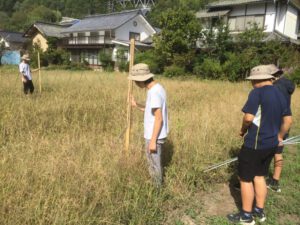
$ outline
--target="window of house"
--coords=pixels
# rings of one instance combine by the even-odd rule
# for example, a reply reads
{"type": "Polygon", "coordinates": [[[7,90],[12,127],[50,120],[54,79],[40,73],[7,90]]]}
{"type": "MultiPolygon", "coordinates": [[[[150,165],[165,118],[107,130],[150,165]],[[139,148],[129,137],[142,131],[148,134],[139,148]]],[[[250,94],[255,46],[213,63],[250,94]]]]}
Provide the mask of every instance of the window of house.
{"type": "Polygon", "coordinates": [[[241,16],[233,17],[229,18],[228,23],[230,32],[231,31],[243,31],[250,28],[255,23],[257,24],[259,28],[263,28],[264,24],[264,15],[252,15],[250,16],[241,16]]]}
{"type": "Polygon", "coordinates": [[[115,38],[115,31],[113,30],[108,30],[106,31],[105,32],[105,38],[111,39],[109,38],[115,38]]]}
{"type": "Polygon", "coordinates": [[[222,18],[220,17],[212,17],[211,22],[211,26],[214,27],[218,26],[222,21],[222,18]]]}
{"type": "Polygon", "coordinates": [[[129,40],[133,39],[132,38],[136,41],[140,41],[140,33],[138,33],[130,32],[129,35],[129,40]]]}
{"type": "Polygon", "coordinates": [[[89,65],[98,65],[100,64],[98,54],[98,50],[84,50],[80,52],[80,58],[81,60],[79,61],[84,62],[84,61],[88,62],[89,65]]]}
{"type": "Polygon", "coordinates": [[[92,32],[91,31],[90,36],[93,37],[99,36],[99,33],[97,32],[92,32]]]}

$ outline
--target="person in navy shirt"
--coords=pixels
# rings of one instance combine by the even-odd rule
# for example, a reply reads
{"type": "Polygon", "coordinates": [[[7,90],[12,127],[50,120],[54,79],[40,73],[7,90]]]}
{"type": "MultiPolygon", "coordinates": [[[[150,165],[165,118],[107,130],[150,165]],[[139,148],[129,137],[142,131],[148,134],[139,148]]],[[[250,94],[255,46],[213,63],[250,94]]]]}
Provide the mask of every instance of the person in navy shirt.
{"type": "Polygon", "coordinates": [[[266,221],[266,217],[264,213],[264,208],[267,192],[266,182],[264,177],[268,174],[269,165],[279,145],[282,145],[282,141],[284,136],[288,131],[291,125],[291,111],[285,98],[281,92],[272,85],[272,71],[268,65],[263,65],[252,68],[250,75],[247,79],[250,80],[254,88],[250,93],[247,101],[242,110],[244,114],[242,125],[239,136],[244,137],[244,143],[238,157],[238,173],[240,181],[242,204],[242,211],[236,214],[228,214],[228,220],[242,224],[255,224],[253,217],[257,217],[260,222],[266,221]],[[255,199],[255,207],[252,206],[255,199]]]}
{"type": "MultiPolygon", "coordinates": [[[[275,78],[273,82],[273,85],[283,94],[287,101],[288,105],[289,109],[290,108],[291,102],[291,96],[294,92],[295,88],[295,84],[290,80],[285,77],[283,71],[277,67],[273,64],[270,65],[273,71],[272,74],[275,78]]],[[[274,172],[272,176],[267,179],[267,187],[271,190],[275,191],[276,192],[281,192],[281,189],[279,183],[283,165],[283,146],[280,146],[275,153],[274,158],[274,172]]],[[[288,136],[288,133],[284,138],[285,140],[288,136]]]]}

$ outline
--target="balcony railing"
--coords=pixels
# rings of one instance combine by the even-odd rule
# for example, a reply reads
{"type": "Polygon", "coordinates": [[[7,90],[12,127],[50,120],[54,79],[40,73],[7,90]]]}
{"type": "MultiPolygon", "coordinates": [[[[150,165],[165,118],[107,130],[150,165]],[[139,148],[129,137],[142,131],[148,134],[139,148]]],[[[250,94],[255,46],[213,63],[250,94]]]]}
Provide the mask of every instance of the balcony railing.
{"type": "Polygon", "coordinates": [[[103,44],[107,44],[111,43],[111,38],[103,36],[87,36],[83,37],[73,37],[65,38],[63,42],[65,46],[66,45],[94,45],[103,44]]]}

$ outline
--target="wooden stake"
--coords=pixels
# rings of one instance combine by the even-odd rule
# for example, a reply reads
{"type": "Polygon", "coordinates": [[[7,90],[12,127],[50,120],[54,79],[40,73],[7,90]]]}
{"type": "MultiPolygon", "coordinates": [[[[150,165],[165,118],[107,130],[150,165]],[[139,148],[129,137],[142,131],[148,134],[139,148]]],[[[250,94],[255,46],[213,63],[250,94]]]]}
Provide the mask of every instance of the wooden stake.
{"type": "Polygon", "coordinates": [[[39,87],[39,92],[41,93],[42,92],[41,79],[40,63],[40,54],[38,51],[38,73],[39,87]]]}
{"type": "MultiPolygon", "coordinates": [[[[128,87],[127,104],[127,126],[125,138],[125,150],[128,154],[130,142],[131,119],[131,103],[132,89],[133,83],[130,79],[128,82],[128,87]]],[[[136,40],[132,39],[130,41],[130,60],[129,67],[129,71],[130,73],[134,64],[134,57],[135,41],[136,40]]]]}

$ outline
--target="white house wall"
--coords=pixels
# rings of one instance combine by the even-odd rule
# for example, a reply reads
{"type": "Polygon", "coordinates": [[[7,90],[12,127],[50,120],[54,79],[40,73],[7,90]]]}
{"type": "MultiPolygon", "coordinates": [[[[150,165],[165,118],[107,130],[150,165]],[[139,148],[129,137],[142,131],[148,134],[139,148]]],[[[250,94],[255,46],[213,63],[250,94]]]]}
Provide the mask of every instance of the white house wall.
{"type": "Polygon", "coordinates": [[[285,35],[293,39],[297,39],[297,24],[298,14],[297,10],[293,7],[289,5],[286,13],[286,17],[284,29],[284,35],[285,35]]]}
{"type": "Polygon", "coordinates": [[[279,2],[278,4],[276,20],[276,24],[275,27],[276,31],[277,31],[283,34],[284,33],[284,29],[286,16],[287,8],[287,4],[284,4],[279,2]]]}
{"type": "MultiPolygon", "coordinates": [[[[267,4],[263,3],[248,5],[241,5],[233,7],[229,15],[229,19],[231,17],[248,16],[252,16],[265,15],[264,26],[265,32],[272,32],[275,30],[280,33],[284,35],[293,39],[297,39],[299,18],[298,14],[298,10],[294,7],[285,3],[278,2],[277,9],[274,3],[271,2],[267,4]]],[[[235,24],[229,24],[229,26],[235,26],[235,24]]]]}
{"type": "Polygon", "coordinates": [[[142,17],[143,16],[138,15],[138,16],[130,20],[124,24],[120,27],[115,30],[115,35],[116,39],[121,40],[129,40],[129,34],[130,32],[139,33],[140,35],[140,41],[142,41],[146,39],[154,33],[146,22],[142,17]],[[135,25],[134,27],[133,23],[135,20],[137,23],[136,27],[135,25]]]}
{"type": "Polygon", "coordinates": [[[0,39],[0,43],[1,45],[4,41],[4,46],[5,48],[9,48],[10,47],[9,43],[5,41],[1,36],[0,39]]]}
{"type": "Polygon", "coordinates": [[[274,31],[275,23],[275,18],[276,12],[275,5],[272,3],[268,3],[266,11],[265,20],[265,25],[264,23],[265,28],[265,32],[272,32],[274,31]]]}

